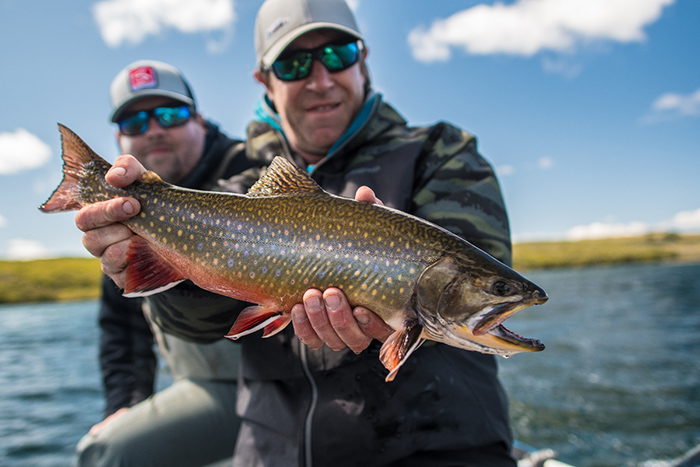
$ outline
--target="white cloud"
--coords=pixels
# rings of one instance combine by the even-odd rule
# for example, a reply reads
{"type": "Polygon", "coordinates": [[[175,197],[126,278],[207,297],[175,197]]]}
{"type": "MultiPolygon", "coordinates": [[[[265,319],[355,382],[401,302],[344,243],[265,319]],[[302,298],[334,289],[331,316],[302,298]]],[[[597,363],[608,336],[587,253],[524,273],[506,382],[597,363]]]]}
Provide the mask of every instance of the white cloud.
{"type": "Polygon", "coordinates": [[[460,47],[470,54],[482,55],[500,53],[528,57],[543,51],[570,52],[579,47],[598,41],[639,42],[645,39],[644,27],[654,22],[660,17],[663,7],[671,4],[676,0],[517,0],[509,5],[499,2],[492,5],[481,4],[456,13],[448,18],[434,21],[430,28],[418,27],[409,34],[408,41],[417,60],[427,62],[448,60],[451,56],[450,47],[460,47]]]}
{"type": "Polygon", "coordinates": [[[687,232],[700,230],[700,208],[696,210],[678,212],[670,220],[666,220],[656,224],[650,224],[639,222],[622,223],[611,221],[596,222],[586,225],[575,226],[567,231],[565,237],[569,240],[577,240],[616,237],[636,236],[654,232],[687,232]]]}
{"type": "Polygon", "coordinates": [[[24,239],[12,239],[9,243],[9,247],[7,253],[7,259],[12,260],[27,260],[48,257],[48,252],[40,242],[24,239]]]}
{"type": "MultiPolygon", "coordinates": [[[[234,0],[103,0],[93,5],[93,13],[99,27],[103,40],[111,47],[117,47],[125,43],[138,44],[150,35],[158,35],[164,30],[171,28],[187,34],[200,32],[221,31],[225,34],[221,41],[225,42],[230,39],[232,26],[235,20],[234,0]]],[[[210,40],[207,46],[210,51],[222,50],[222,43],[210,40]]]]}
{"type": "Polygon", "coordinates": [[[566,232],[566,239],[575,241],[578,240],[602,238],[635,236],[642,235],[649,232],[649,227],[645,224],[641,222],[623,223],[613,223],[595,222],[591,224],[573,227],[566,232]]]}
{"type": "Polygon", "coordinates": [[[677,213],[673,218],[671,222],[672,227],[680,230],[689,229],[695,229],[700,228],[700,208],[693,211],[685,211],[677,213]]]}
{"type": "Polygon", "coordinates": [[[501,165],[503,166],[499,166],[495,169],[498,176],[507,176],[515,174],[515,170],[514,166],[510,165],[501,165]]]}
{"type": "Polygon", "coordinates": [[[688,94],[666,93],[655,99],[646,115],[642,117],[641,122],[646,124],[659,122],[684,117],[700,115],[700,89],[688,94]]]}
{"type": "Polygon", "coordinates": [[[12,133],[6,132],[0,133],[0,175],[5,174],[11,174],[41,166],[49,161],[52,152],[50,146],[45,143],[36,136],[21,128],[12,133]]]}
{"type": "Polygon", "coordinates": [[[554,166],[554,161],[552,158],[548,157],[543,157],[538,160],[538,167],[542,169],[548,169],[554,166]]]}

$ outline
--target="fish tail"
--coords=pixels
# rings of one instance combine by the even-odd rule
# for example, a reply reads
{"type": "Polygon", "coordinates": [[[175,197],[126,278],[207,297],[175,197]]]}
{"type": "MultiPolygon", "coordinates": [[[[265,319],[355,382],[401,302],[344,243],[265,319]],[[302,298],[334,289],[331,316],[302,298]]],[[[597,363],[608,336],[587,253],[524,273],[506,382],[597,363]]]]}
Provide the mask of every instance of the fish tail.
{"type": "Polygon", "coordinates": [[[108,163],[98,155],[70,129],[59,123],[58,125],[61,136],[63,167],[63,177],[62,181],[46,202],[39,207],[41,211],[46,213],[78,210],[84,206],[80,196],[80,182],[83,177],[86,165],[95,161],[100,161],[108,167],[108,163]]]}
{"type": "Polygon", "coordinates": [[[231,339],[236,340],[243,336],[253,333],[264,328],[264,337],[269,337],[281,331],[288,325],[291,320],[289,314],[280,311],[274,307],[258,306],[249,306],[241,312],[226,336],[231,339]]]}

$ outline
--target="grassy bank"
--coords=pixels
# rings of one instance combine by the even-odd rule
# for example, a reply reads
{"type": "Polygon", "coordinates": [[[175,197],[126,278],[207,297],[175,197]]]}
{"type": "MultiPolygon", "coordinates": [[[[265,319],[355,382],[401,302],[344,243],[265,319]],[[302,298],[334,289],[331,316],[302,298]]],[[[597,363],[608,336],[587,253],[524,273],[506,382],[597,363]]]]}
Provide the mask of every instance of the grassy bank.
{"type": "Polygon", "coordinates": [[[669,234],[653,234],[636,237],[614,238],[568,242],[541,242],[523,243],[514,245],[514,265],[516,269],[542,269],[566,267],[580,267],[596,265],[667,261],[686,262],[700,262],[700,235],[683,235],[667,233],[669,234]]]}
{"type": "Polygon", "coordinates": [[[0,303],[10,303],[93,299],[99,296],[100,290],[101,271],[99,261],[94,258],[58,258],[27,261],[0,261],[0,303]]]}
{"type": "MultiPolygon", "coordinates": [[[[543,242],[519,243],[514,246],[514,266],[518,270],[592,266],[592,265],[668,261],[700,262],[700,235],[655,234],[647,236],[571,242],[543,242]]],[[[57,301],[94,299],[99,296],[101,272],[98,260],[91,258],[59,258],[29,261],[0,261],[0,303],[14,303],[38,301],[57,301]]]]}

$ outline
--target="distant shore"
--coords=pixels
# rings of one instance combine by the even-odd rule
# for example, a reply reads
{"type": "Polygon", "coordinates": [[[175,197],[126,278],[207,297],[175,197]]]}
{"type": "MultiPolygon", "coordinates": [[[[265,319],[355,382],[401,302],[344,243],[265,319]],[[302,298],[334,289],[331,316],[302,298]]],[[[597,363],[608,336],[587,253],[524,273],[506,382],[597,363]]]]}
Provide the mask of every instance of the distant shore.
{"type": "MultiPolygon", "coordinates": [[[[650,262],[700,262],[700,235],[684,235],[671,233],[633,237],[567,242],[536,242],[518,243],[514,245],[514,268],[520,271],[543,269],[650,262]]],[[[56,258],[25,261],[0,261],[0,304],[51,301],[90,300],[99,298],[101,274],[99,261],[94,258],[56,258]]]]}

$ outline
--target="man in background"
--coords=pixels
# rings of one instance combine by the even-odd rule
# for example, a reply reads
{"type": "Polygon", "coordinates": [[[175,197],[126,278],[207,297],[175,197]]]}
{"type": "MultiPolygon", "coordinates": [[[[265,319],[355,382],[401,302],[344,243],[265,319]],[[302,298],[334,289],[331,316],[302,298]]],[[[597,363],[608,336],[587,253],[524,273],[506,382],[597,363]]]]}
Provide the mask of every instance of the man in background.
{"type": "MultiPolygon", "coordinates": [[[[208,344],[191,343],[163,332],[144,317],[141,299],[125,298],[111,279],[104,275],[99,317],[100,333],[100,361],[106,400],[105,419],[94,426],[79,444],[77,464],[81,466],[159,465],[176,466],[200,466],[231,457],[240,421],[235,415],[239,346],[226,339],[208,344]],[[174,380],[171,386],[152,396],[157,362],[153,349],[154,335],[160,354],[165,360],[174,380]]],[[[118,125],[116,137],[121,151],[132,155],[167,182],[190,188],[210,190],[215,188],[218,180],[227,178],[248,168],[247,157],[240,151],[241,143],[228,137],[198,112],[194,96],[184,76],[175,67],[161,62],[146,60],[130,64],[115,77],[110,92],[113,111],[110,120],[118,125]]]]}

